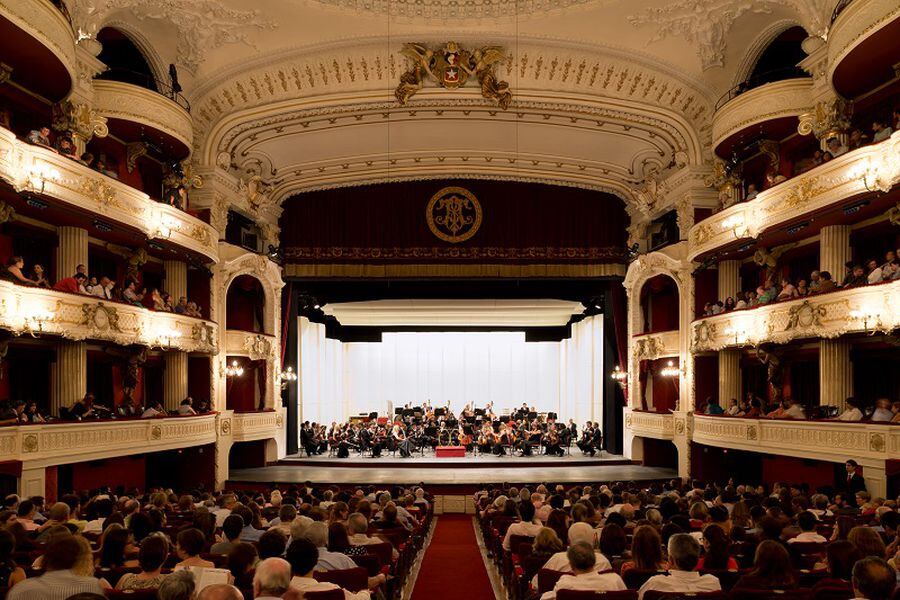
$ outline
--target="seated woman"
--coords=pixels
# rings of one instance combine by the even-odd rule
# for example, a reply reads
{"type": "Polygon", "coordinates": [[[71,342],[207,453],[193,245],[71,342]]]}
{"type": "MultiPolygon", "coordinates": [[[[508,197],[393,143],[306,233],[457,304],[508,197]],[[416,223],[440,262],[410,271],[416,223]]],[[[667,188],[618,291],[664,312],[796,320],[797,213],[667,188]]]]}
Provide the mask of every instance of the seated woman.
{"type": "Polygon", "coordinates": [[[329,524],[328,532],[328,551],[344,554],[348,556],[360,556],[368,554],[365,545],[351,545],[346,526],[341,522],[336,521],[329,524]]]}
{"type": "Polygon", "coordinates": [[[176,539],[176,554],[182,560],[174,566],[176,569],[186,567],[192,567],[215,568],[214,563],[203,559],[199,556],[203,549],[206,541],[204,535],[199,529],[193,528],[188,528],[179,532],[176,539]]]}
{"type": "Polygon", "coordinates": [[[624,562],[621,567],[622,574],[631,569],[647,571],[667,571],[669,567],[668,563],[663,559],[661,538],[655,527],[648,525],[641,525],[634,530],[631,552],[631,560],[624,562]]]}
{"type": "Polygon", "coordinates": [[[534,538],[531,555],[546,562],[551,556],[565,549],[565,545],[554,530],[549,527],[543,527],[534,538]]]}
{"type": "Polygon", "coordinates": [[[138,566],[138,561],[126,559],[126,548],[128,547],[130,534],[123,526],[116,524],[112,524],[103,532],[101,544],[100,554],[96,561],[97,567],[112,568],[127,568],[138,566]]]}
{"type": "Polygon", "coordinates": [[[764,540],[758,546],[756,550],[753,569],[738,580],[733,589],[781,589],[794,589],[798,587],[798,579],[793,569],[790,557],[784,546],[773,540],[764,540]]]}
{"type": "Polygon", "coordinates": [[[847,408],[838,416],[832,419],[838,421],[844,421],[857,422],[862,420],[863,414],[858,405],[858,401],[851,397],[846,399],[847,408]]]}
{"type": "Polygon", "coordinates": [[[826,564],[828,572],[828,576],[818,581],[814,586],[812,592],[814,598],[820,590],[844,589],[847,593],[847,598],[852,597],[853,591],[851,583],[852,570],[854,565],[861,557],[859,552],[851,542],[842,539],[828,545],[826,553],[826,564]]]}
{"type": "Polygon", "coordinates": [[[797,289],[788,278],[783,278],[781,282],[781,289],[776,298],[779,301],[790,300],[799,297],[799,294],[797,289]]]}
{"type": "Polygon", "coordinates": [[[24,259],[20,256],[13,256],[8,261],[4,274],[7,279],[19,284],[29,286],[37,286],[36,282],[26,277],[23,272],[24,264],[24,259]]]}
{"type": "Polygon", "coordinates": [[[728,537],[720,525],[710,524],[703,530],[702,543],[704,550],[704,554],[700,558],[697,567],[698,570],[738,570],[739,566],[735,558],[729,554],[730,544],[728,537]]]}
{"type": "Polygon", "coordinates": [[[242,542],[236,545],[228,554],[227,565],[233,579],[233,584],[238,587],[243,588],[252,588],[253,582],[253,572],[258,561],[258,553],[256,548],[253,544],[242,542]]]}
{"type": "Polygon", "coordinates": [[[32,270],[32,274],[31,278],[35,283],[36,286],[49,289],[51,285],[45,275],[45,272],[41,264],[35,264],[32,270]]]}
{"type": "Polygon", "coordinates": [[[141,573],[129,573],[123,574],[116,585],[116,589],[125,591],[129,590],[150,589],[158,588],[166,576],[160,572],[169,552],[168,540],[162,535],[153,534],[146,537],[140,545],[138,563],[141,573]]]}

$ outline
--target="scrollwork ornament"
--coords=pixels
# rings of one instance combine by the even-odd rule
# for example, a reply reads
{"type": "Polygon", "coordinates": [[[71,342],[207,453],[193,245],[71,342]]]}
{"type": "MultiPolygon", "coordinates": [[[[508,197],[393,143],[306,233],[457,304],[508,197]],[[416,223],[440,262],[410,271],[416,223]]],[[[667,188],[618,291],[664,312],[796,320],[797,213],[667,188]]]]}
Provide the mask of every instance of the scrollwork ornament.
{"type": "Polygon", "coordinates": [[[751,441],[756,441],[758,438],[758,431],[756,425],[749,425],[746,432],[747,434],[747,439],[751,441]]]}
{"type": "Polygon", "coordinates": [[[625,424],[626,428],[631,429],[632,429],[633,425],[633,417],[631,413],[628,413],[625,418],[625,424]]]}
{"type": "Polygon", "coordinates": [[[869,444],[870,449],[874,452],[880,453],[884,451],[886,444],[884,435],[880,433],[870,433],[869,444]]]}
{"type": "Polygon", "coordinates": [[[150,434],[150,439],[154,441],[160,440],[162,437],[162,429],[160,425],[155,425],[151,427],[150,434]]]}
{"type": "Polygon", "coordinates": [[[38,437],[34,434],[29,434],[24,436],[22,442],[22,446],[23,452],[28,453],[32,453],[37,452],[39,445],[38,437]]]}
{"type": "Polygon", "coordinates": [[[801,304],[790,307],[788,321],[784,331],[788,331],[796,328],[805,329],[812,327],[823,327],[822,319],[827,316],[827,310],[824,306],[812,304],[809,300],[804,300],[801,304]]]}

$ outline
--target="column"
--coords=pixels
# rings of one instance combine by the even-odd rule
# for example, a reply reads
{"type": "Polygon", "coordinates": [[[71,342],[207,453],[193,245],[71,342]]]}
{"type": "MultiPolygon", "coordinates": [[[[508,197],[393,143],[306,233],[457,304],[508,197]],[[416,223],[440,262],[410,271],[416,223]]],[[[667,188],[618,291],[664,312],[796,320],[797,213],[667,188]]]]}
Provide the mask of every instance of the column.
{"type": "Polygon", "coordinates": [[[61,407],[71,407],[75,401],[83,398],[87,391],[86,387],[87,361],[86,346],[85,342],[71,341],[58,341],[57,346],[57,359],[52,369],[51,380],[51,388],[50,411],[52,415],[59,416],[61,407]]]}
{"type": "Polygon", "coordinates": [[[164,263],[165,277],[164,290],[170,294],[173,306],[178,302],[180,297],[187,297],[187,266],[185,262],[174,260],[166,260],[164,263]]]}
{"type": "Polygon", "coordinates": [[[850,227],[846,225],[824,226],[820,233],[820,251],[819,270],[829,272],[838,285],[843,277],[846,263],[851,260],[850,233],[850,227]]]}
{"type": "Polygon", "coordinates": [[[735,297],[740,290],[740,276],[739,272],[740,262],[736,260],[723,260],[718,263],[718,299],[724,302],[727,297],[735,297]]]}
{"type": "Polygon", "coordinates": [[[741,378],[740,361],[741,349],[726,349],[718,352],[718,366],[719,370],[718,393],[719,404],[726,409],[730,406],[730,399],[740,400],[742,383],[741,378]]]}
{"type": "Polygon", "coordinates": [[[163,387],[164,397],[164,407],[168,410],[177,410],[181,402],[188,394],[188,357],[187,353],[180,351],[170,351],[165,353],[164,358],[165,363],[163,387]]]}
{"type": "Polygon", "coordinates": [[[850,359],[850,340],[838,338],[839,339],[821,339],[819,343],[819,368],[820,406],[837,406],[840,412],[845,409],[845,399],[853,396],[853,386],[852,363],[850,359]]]}
{"type": "Polygon", "coordinates": [[[82,264],[88,266],[88,239],[87,230],[81,228],[66,226],[57,227],[58,241],[56,260],[57,271],[56,275],[57,280],[65,277],[69,277],[75,274],[77,265],[82,264]]]}

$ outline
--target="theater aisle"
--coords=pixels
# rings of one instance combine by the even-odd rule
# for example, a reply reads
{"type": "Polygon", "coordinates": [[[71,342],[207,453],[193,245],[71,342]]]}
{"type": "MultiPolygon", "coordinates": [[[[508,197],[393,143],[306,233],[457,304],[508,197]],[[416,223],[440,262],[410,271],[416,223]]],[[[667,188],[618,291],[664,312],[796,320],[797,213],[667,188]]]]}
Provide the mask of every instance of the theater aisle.
{"type": "Polygon", "coordinates": [[[494,600],[494,593],[477,542],[470,515],[447,514],[439,516],[434,534],[425,555],[410,600],[454,600],[462,598],[469,600],[494,600]]]}

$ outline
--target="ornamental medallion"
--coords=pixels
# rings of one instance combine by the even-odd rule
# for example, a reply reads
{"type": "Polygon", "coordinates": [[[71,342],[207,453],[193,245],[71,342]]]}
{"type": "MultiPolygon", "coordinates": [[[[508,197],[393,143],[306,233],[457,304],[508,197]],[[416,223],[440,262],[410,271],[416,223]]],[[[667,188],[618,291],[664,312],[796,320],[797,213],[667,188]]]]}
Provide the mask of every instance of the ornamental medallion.
{"type": "Polygon", "coordinates": [[[426,208],[426,219],[430,230],[436,237],[451,243],[457,243],[470,239],[478,230],[482,222],[482,209],[476,197],[466,189],[459,187],[445,187],[432,196],[426,208]]]}

